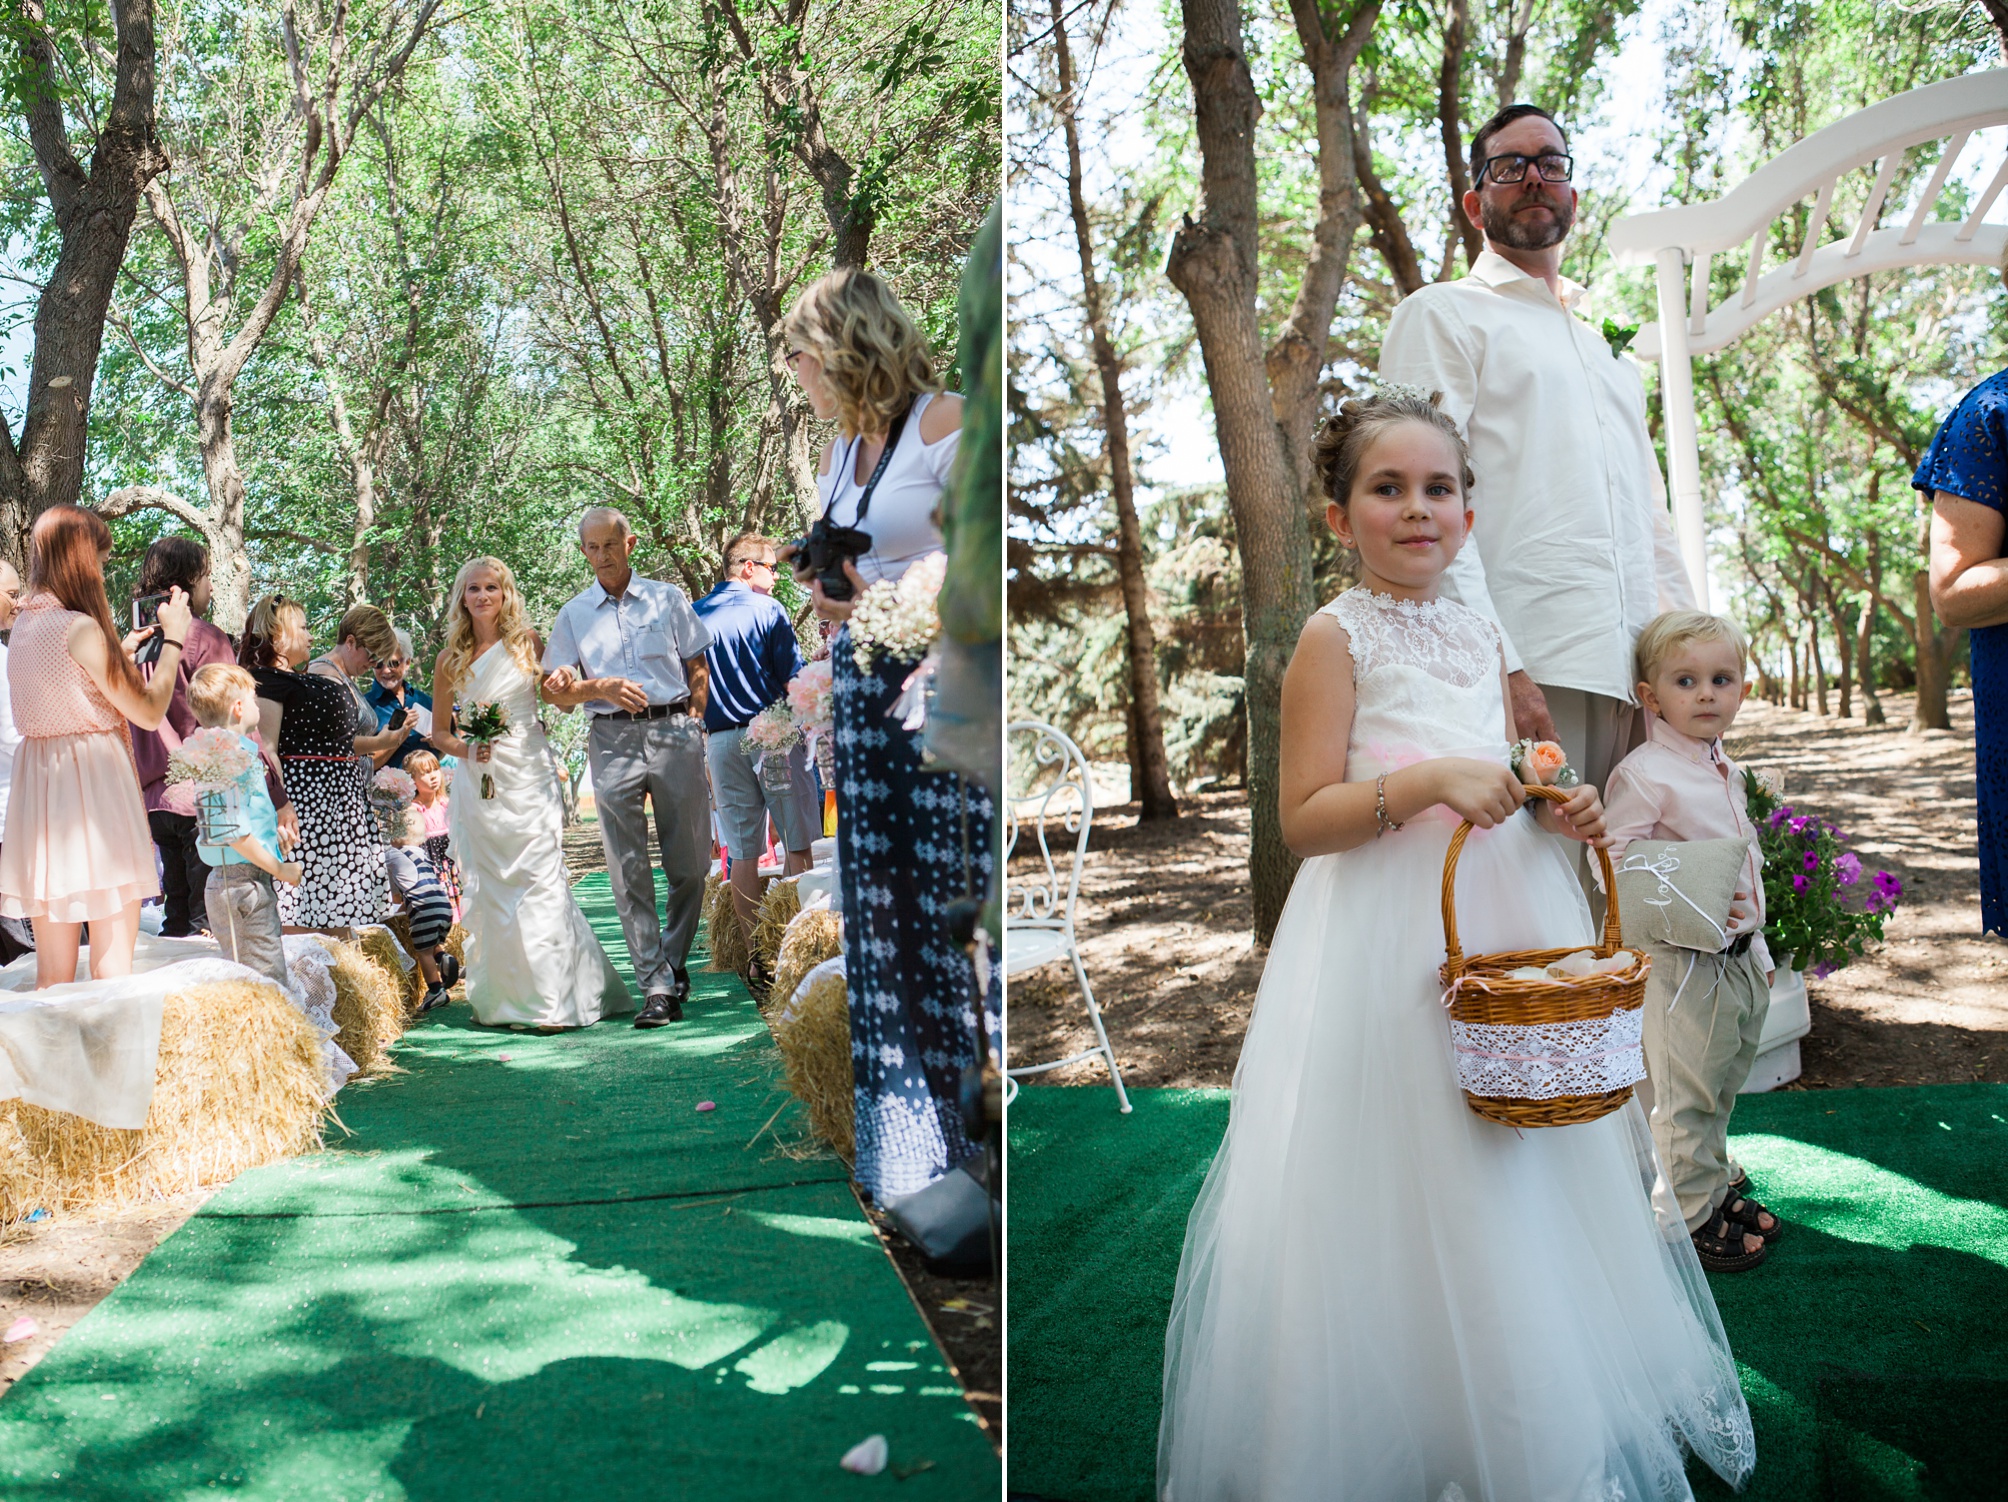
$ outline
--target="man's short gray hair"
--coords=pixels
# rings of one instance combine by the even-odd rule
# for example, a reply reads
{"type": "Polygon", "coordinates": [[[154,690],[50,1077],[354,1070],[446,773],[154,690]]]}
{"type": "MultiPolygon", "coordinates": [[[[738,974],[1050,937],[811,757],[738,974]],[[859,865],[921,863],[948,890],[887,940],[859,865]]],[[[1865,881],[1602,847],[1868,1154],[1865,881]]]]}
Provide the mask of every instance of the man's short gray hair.
{"type": "Polygon", "coordinates": [[[608,507],[595,507],[587,510],[580,519],[578,530],[582,540],[588,528],[611,522],[618,526],[620,533],[623,537],[636,535],[633,527],[623,512],[617,509],[608,507]]]}
{"type": "Polygon", "coordinates": [[[408,631],[403,628],[394,628],[394,633],[396,637],[402,657],[409,663],[414,657],[415,653],[413,641],[408,631]]]}

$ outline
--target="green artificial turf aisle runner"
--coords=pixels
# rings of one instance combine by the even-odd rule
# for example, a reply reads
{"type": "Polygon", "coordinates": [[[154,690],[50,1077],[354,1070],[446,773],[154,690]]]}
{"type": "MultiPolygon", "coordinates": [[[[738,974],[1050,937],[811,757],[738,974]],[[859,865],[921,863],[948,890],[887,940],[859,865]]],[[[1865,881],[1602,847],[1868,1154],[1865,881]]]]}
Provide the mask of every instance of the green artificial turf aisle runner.
{"type": "MultiPolygon", "coordinates": [[[[997,1496],[1000,1468],[833,1159],[788,1159],[755,1133],[785,1099],[766,1029],[738,979],[695,971],[686,1023],[637,1033],[625,1017],[553,1038],[477,1029],[464,1006],[414,1027],[396,1057],[408,1074],[342,1093],[337,1108],[353,1135],[331,1151],[242,1175],[163,1244],[0,1403],[0,1496],[15,1497],[341,1499],[786,1499],[876,1494],[953,1499],[997,1496]],[[840,1471],[841,1454],[872,1432],[888,1436],[893,1469],[872,1479],[840,1471]]],[[[627,961],[604,875],[581,881],[577,894],[618,965],[627,961]]]]}
{"type": "MultiPolygon", "coordinates": [[[[1753,1502],[2000,1498],[2008,1452],[2008,1162],[2008,1086],[1977,1084],[1878,1090],[1784,1092],[1743,1098],[1736,1111],[1733,1145],[1765,1200],[1790,1226],[1764,1267],[1711,1280],[1756,1426],[1759,1466],[1743,1497],[1753,1502]]],[[[1020,1092],[1010,1109],[1010,1479],[1013,1493],[1072,1502],[1146,1502],[1152,1495],[1165,1326],[1187,1217],[1226,1123],[1227,1091],[1131,1090],[1134,1115],[1121,1117],[1107,1088],[1038,1087],[1020,1092]]],[[[1699,1497],[1733,1495],[1697,1464],[1689,1472],[1699,1497]]]]}

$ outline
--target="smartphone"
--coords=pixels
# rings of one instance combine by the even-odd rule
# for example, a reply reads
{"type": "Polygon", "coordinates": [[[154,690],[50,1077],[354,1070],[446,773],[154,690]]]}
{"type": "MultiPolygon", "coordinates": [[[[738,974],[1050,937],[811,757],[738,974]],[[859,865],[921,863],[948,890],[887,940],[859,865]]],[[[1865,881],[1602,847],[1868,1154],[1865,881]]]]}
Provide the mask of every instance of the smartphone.
{"type": "Polygon", "coordinates": [[[137,597],[133,603],[133,629],[137,630],[157,625],[160,608],[168,600],[167,593],[153,593],[137,597]]]}
{"type": "Polygon", "coordinates": [[[393,714],[386,728],[394,730],[407,728],[415,718],[415,711],[410,706],[404,706],[397,709],[393,714]]]}

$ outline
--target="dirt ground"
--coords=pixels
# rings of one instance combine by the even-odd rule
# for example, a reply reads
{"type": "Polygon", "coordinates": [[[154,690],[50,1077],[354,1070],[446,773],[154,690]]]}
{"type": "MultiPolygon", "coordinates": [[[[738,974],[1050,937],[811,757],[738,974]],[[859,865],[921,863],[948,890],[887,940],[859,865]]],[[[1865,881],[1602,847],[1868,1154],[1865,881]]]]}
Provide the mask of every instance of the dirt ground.
{"type": "MultiPolygon", "coordinates": [[[[16,1227],[0,1238],[0,1335],[9,1332],[24,1315],[35,1322],[35,1332],[0,1346],[0,1395],[39,1360],[70,1328],[132,1272],[143,1258],[200,1207],[214,1189],[123,1210],[62,1216],[16,1227]]],[[[918,1252],[891,1231],[883,1216],[867,1209],[867,1215],[995,1447],[1002,1447],[1002,1326],[997,1284],[991,1279],[942,1276],[930,1271],[918,1252]]],[[[582,820],[564,830],[563,849],[568,871],[575,878],[606,866],[597,822],[582,820]]]]}
{"type": "MultiPolygon", "coordinates": [[[[1905,892],[1882,947],[1854,966],[1809,983],[1813,1031],[1802,1043],[1803,1077],[1788,1088],[1879,1086],[1977,1080],[2008,1082],[2008,944],[1979,935],[1972,705],[1965,694],[1954,696],[1951,730],[1909,734],[1910,698],[1882,695],[1888,725],[1870,729],[1857,717],[1845,721],[1752,701],[1729,739],[1729,752],[1745,765],[1777,767],[1785,776],[1786,802],[1839,824],[1869,869],[1886,868],[1903,880],[1905,892]]],[[[1127,1084],[1138,1086],[1217,1086],[1229,1084],[1266,955],[1252,942],[1245,868],[1249,816],[1244,792],[1219,792],[1186,799],[1176,824],[1139,827],[1134,803],[1096,812],[1077,919],[1085,964],[1127,1084]]],[[[1092,1035],[1070,973],[1052,965],[1010,983],[1010,1056],[1014,1065],[1068,1056],[1092,1045],[1092,1035]]],[[[1039,1077],[1042,1082],[1081,1084],[1106,1081],[1099,1063],[1092,1061],[1039,1077]]]]}

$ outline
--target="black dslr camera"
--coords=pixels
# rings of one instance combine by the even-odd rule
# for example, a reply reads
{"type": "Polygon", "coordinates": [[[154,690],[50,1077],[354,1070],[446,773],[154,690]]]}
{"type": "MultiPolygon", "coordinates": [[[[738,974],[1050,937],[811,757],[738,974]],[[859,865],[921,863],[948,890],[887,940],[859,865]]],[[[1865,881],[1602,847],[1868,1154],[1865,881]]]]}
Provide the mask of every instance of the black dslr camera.
{"type": "Polygon", "coordinates": [[[820,583],[826,598],[839,601],[852,599],[854,589],[844,570],[844,563],[870,552],[873,544],[872,535],[857,528],[834,523],[826,515],[817,519],[806,537],[796,539],[789,545],[793,550],[793,566],[798,576],[811,576],[820,583]]]}

